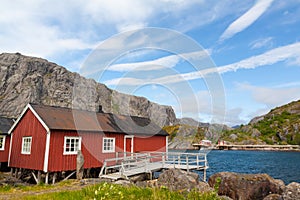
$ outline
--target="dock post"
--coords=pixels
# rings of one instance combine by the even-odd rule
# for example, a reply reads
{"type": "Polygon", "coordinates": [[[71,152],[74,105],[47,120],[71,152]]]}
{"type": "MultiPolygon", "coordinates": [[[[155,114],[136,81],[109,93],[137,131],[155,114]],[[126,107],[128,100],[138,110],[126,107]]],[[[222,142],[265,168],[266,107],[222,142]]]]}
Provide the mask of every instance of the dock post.
{"type": "Polygon", "coordinates": [[[189,160],[188,155],[186,155],[186,159],[187,169],[187,173],[189,173],[189,160]]]}
{"type": "Polygon", "coordinates": [[[175,168],[175,156],[173,156],[173,160],[174,170],[175,168]]]}

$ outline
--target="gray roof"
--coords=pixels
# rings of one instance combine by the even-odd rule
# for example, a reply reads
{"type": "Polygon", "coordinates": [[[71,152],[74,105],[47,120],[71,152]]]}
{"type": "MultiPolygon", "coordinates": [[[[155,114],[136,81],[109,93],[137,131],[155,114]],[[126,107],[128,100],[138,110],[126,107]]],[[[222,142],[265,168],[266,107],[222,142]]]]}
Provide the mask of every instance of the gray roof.
{"type": "Polygon", "coordinates": [[[54,130],[65,130],[84,131],[103,132],[116,133],[120,133],[138,135],[158,135],[167,136],[168,134],[157,125],[147,118],[132,116],[119,115],[108,113],[96,113],[94,112],[57,107],[40,105],[31,105],[34,110],[42,119],[49,129],[54,130]]]}
{"type": "Polygon", "coordinates": [[[14,120],[10,118],[2,117],[0,115],[0,134],[7,134],[9,130],[12,126],[14,122],[14,120]]]}

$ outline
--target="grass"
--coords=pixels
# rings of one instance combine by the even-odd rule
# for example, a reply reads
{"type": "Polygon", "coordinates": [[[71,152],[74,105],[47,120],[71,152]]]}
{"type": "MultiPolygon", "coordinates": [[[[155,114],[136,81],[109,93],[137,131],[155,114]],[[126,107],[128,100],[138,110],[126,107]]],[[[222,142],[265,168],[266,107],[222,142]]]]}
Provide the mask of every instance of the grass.
{"type": "MultiPolygon", "coordinates": [[[[214,192],[203,192],[195,190],[190,192],[186,192],[170,191],[165,187],[155,188],[149,188],[151,187],[144,188],[133,186],[123,186],[104,182],[102,183],[82,188],[81,190],[73,191],[65,191],[46,193],[37,195],[29,194],[31,195],[22,194],[22,196],[15,199],[24,199],[29,200],[36,199],[40,200],[47,199],[73,199],[100,200],[120,200],[124,199],[129,200],[146,200],[150,199],[157,200],[182,200],[186,199],[191,200],[218,200],[221,198],[214,192]]],[[[41,189],[46,186],[32,186],[33,190],[39,188],[41,189]]],[[[58,187],[56,186],[48,186],[51,187],[58,187]]],[[[68,185],[64,183],[64,186],[68,185]]]]}

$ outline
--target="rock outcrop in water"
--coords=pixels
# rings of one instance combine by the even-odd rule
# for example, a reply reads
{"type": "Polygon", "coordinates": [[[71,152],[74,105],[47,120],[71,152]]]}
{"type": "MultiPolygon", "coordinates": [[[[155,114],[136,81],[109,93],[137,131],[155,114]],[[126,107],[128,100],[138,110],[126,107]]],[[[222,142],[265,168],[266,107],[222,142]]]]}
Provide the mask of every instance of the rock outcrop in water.
{"type": "Polygon", "coordinates": [[[3,53],[0,57],[0,115],[12,118],[17,118],[28,103],[32,103],[55,106],[84,109],[82,110],[98,111],[100,104],[104,112],[145,117],[149,117],[161,126],[173,124],[176,120],[176,117],[172,107],[160,105],[149,101],[145,98],[120,93],[108,88],[103,84],[98,83],[91,79],[87,79],[81,76],[77,73],[70,72],[63,67],[59,66],[44,59],[32,57],[24,56],[18,53],[15,54],[3,53]]]}
{"type": "Polygon", "coordinates": [[[209,179],[209,185],[217,189],[218,194],[227,196],[235,200],[293,200],[300,199],[300,183],[293,182],[285,186],[284,182],[278,179],[274,179],[266,174],[242,174],[230,172],[222,172],[212,175],[209,179]]]}

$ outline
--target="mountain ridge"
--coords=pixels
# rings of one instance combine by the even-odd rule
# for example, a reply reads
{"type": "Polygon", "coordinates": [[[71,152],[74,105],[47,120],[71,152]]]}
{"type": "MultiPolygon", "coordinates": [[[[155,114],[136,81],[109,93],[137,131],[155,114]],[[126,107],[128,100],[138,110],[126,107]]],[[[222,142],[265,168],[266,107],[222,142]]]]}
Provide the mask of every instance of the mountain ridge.
{"type": "Polygon", "coordinates": [[[26,56],[19,53],[1,53],[0,58],[0,115],[12,118],[17,118],[25,106],[30,103],[79,109],[98,112],[100,105],[104,112],[127,115],[145,117],[149,118],[161,126],[168,125],[175,123],[176,117],[173,108],[170,106],[162,105],[152,102],[145,98],[121,93],[108,88],[106,85],[99,83],[92,79],[88,79],[75,72],[70,72],[65,68],[45,59],[41,58],[26,56]]]}

